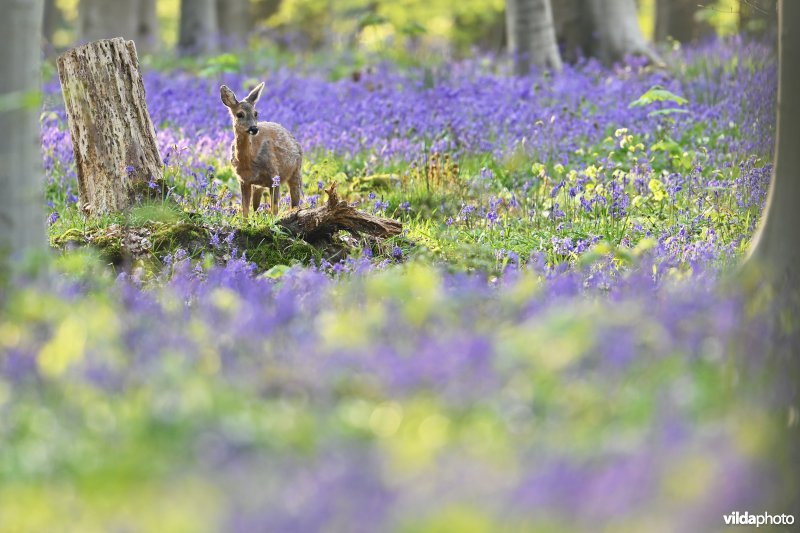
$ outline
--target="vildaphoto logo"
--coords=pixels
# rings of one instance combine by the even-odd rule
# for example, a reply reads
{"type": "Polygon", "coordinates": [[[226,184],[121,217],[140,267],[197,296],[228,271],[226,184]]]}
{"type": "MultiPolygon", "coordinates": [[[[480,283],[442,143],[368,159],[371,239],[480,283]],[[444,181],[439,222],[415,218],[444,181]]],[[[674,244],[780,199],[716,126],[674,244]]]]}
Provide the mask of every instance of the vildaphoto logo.
{"type": "Polygon", "coordinates": [[[759,514],[752,514],[748,512],[743,513],[736,511],[723,516],[724,521],[726,525],[754,525],[757,527],[764,525],[790,525],[794,524],[794,515],[782,514],[771,515],[766,512],[759,514]]]}

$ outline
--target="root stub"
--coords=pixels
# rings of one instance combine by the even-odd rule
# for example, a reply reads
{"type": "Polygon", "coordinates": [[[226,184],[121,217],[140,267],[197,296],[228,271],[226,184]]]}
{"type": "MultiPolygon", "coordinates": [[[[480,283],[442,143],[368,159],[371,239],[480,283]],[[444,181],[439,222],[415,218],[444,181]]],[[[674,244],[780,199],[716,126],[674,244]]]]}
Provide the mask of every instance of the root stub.
{"type": "Polygon", "coordinates": [[[336,191],[337,183],[332,183],[326,191],[329,200],[323,205],[313,208],[299,210],[280,220],[277,224],[284,228],[290,233],[309,242],[314,242],[330,237],[338,231],[343,230],[355,235],[366,234],[382,238],[398,235],[402,232],[402,223],[392,219],[377,217],[358,210],[339,199],[336,191]]]}

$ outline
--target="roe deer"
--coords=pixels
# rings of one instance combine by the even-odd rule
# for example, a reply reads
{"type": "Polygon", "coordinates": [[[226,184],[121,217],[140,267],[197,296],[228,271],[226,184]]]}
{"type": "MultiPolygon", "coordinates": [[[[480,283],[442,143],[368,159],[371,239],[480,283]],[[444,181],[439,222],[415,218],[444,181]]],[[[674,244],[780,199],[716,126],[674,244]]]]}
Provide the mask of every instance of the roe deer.
{"type": "Polygon", "coordinates": [[[302,148],[292,134],[281,125],[271,122],[257,122],[258,112],[254,109],[264,87],[263,82],[248,94],[244,100],[238,101],[233,91],[223,84],[220,88],[220,93],[223,104],[228,107],[232,118],[235,137],[231,147],[231,162],[241,186],[243,218],[247,220],[251,196],[254,212],[259,207],[264,188],[271,188],[271,208],[273,215],[277,213],[280,194],[280,183],[288,183],[292,207],[297,207],[300,201],[302,148]]]}

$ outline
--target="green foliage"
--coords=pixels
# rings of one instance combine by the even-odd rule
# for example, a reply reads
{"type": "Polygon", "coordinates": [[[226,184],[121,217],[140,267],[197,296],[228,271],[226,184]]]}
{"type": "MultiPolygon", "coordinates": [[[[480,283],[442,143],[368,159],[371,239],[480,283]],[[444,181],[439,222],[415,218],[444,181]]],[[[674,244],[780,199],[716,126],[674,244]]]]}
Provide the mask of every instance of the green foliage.
{"type": "Polygon", "coordinates": [[[205,60],[206,66],[199,73],[202,77],[211,78],[217,78],[221,75],[227,73],[237,73],[241,71],[242,66],[239,57],[234,54],[224,54],[212,57],[205,60]]]}
{"type": "MultiPolygon", "coordinates": [[[[643,94],[636,100],[629,104],[629,108],[649,106],[657,102],[671,102],[681,106],[689,103],[686,99],[671,92],[659,85],[655,85],[643,94]]],[[[671,108],[669,109],[662,109],[652,112],[651,114],[687,113],[689,111],[681,109],[671,108]]]]}

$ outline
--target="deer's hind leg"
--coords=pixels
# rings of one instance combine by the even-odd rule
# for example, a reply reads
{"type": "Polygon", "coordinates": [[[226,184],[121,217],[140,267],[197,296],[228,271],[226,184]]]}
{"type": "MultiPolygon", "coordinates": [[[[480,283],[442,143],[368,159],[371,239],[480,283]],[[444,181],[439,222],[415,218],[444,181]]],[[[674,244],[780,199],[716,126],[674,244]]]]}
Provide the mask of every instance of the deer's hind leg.
{"type": "Polygon", "coordinates": [[[254,186],[252,188],[252,201],[253,211],[256,212],[260,206],[263,194],[263,188],[254,186]]]}

